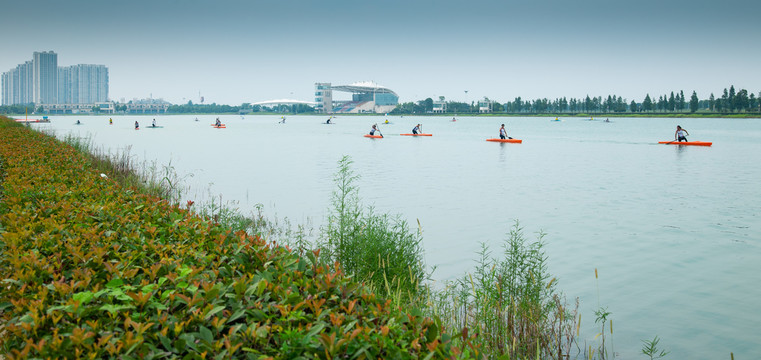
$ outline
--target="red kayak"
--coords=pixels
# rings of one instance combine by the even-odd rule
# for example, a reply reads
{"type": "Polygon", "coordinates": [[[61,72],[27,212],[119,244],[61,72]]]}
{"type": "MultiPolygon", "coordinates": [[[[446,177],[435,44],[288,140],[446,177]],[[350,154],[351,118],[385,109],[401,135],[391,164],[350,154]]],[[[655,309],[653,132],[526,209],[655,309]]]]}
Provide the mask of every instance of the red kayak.
{"type": "Polygon", "coordinates": [[[505,139],[493,138],[489,138],[491,139],[486,139],[486,141],[494,142],[509,143],[522,143],[522,140],[520,139],[505,139]]]}
{"type": "Polygon", "coordinates": [[[432,136],[432,134],[421,133],[415,134],[410,133],[407,133],[403,134],[399,134],[402,136],[432,136]]]}
{"type": "Polygon", "coordinates": [[[682,142],[672,141],[660,141],[659,144],[683,145],[706,146],[711,146],[713,142],[693,141],[682,142]]]}
{"type": "Polygon", "coordinates": [[[220,126],[212,124],[212,127],[217,128],[226,128],[226,125],[224,124],[218,125],[220,126]]]}
{"type": "Polygon", "coordinates": [[[379,135],[373,135],[365,134],[364,137],[371,138],[383,138],[383,136],[379,135]]]}

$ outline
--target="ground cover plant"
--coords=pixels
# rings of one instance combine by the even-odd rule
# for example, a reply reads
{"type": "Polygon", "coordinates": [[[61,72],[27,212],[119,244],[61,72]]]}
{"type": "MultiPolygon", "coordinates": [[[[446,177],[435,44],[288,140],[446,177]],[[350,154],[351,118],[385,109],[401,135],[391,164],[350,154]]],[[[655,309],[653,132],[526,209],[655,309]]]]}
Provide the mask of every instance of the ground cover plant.
{"type": "Polygon", "coordinates": [[[306,252],[304,258],[244,232],[235,232],[191,214],[184,208],[130,188],[121,187],[105,173],[94,170],[91,160],[70,146],[5,119],[0,121],[0,296],[0,354],[6,358],[238,358],[253,359],[332,358],[441,358],[478,356],[474,347],[455,348],[433,319],[424,316],[420,310],[398,308],[369,291],[367,287],[345,275],[338,264],[322,264],[318,250],[306,252]]]}

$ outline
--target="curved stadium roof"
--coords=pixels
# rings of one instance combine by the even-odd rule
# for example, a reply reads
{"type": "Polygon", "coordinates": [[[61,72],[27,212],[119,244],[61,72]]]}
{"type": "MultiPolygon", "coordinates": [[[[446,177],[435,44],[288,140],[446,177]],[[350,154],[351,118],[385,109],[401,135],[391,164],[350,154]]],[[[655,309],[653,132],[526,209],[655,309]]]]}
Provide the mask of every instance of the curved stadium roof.
{"type": "Polygon", "coordinates": [[[290,99],[276,99],[274,100],[270,100],[253,103],[250,105],[299,105],[297,104],[313,106],[317,104],[314,102],[305,101],[290,99]]]}
{"type": "Polygon", "coordinates": [[[364,82],[358,82],[348,85],[343,85],[331,86],[332,90],[344,91],[348,92],[359,93],[368,93],[372,92],[379,93],[390,93],[396,96],[398,96],[395,92],[388,88],[369,81],[364,82]]]}

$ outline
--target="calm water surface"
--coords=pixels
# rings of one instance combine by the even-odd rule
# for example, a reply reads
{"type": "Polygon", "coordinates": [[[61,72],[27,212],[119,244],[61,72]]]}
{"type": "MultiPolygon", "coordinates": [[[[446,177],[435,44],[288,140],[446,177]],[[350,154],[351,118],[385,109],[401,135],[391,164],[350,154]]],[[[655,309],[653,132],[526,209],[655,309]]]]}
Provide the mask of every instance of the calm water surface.
{"type": "Polygon", "coordinates": [[[244,213],[263,203],[266,215],[322,225],[330,200],[337,161],[344,155],[352,156],[362,199],[382,211],[401,214],[413,224],[417,218],[423,227],[427,264],[438,267],[433,277],[439,281],[454,279],[472,268],[480,242],[488,243],[496,255],[514,220],[519,220],[529,238],[544,230],[551,273],[559,279],[559,288],[571,299],[581,298],[582,337],[595,344],[594,310],[602,306],[610,310],[614,325],[613,346],[621,359],[643,358],[640,341],[658,335],[672,358],[728,359],[731,351],[737,359],[761,359],[761,282],[761,168],[757,157],[761,152],[761,122],[757,119],[653,119],[615,118],[608,122],[571,117],[555,123],[546,118],[459,117],[455,123],[444,117],[388,117],[392,124],[383,124],[385,117],[339,116],[333,125],[322,124],[327,116],[289,116],[284,124],[278,124],[279,116],[220,116],[228,129],[210,128],[215,116],[181,116],[114,116],[110,127],[106,116],[60,116],[36,127],[52,129],[59,135],[72,134],[89,137],[97,144],[116,151],[128,148],[137,159],[172,165],[179,174],[193,174],[186,178],[190,198],[201,199],[211,193],[238,202],[244,213]],[[672,140],[677,123],[690,131],[689,140],[714,141],[713,147],[657,145],[658,140],[672,140]],[[502,144],[483,141],[488,137],[497,137],[499,124],[505,123],[510,136],[523,139],[524,144],[502,144]],[[433,137],[416,138],[397,135],[409,132],[417,122],[433,137]],[[361,137],[376,122],[386,138],[378,140],[361,137]],[[145,128],[155,117],[162,129],[145,128]],[[144,127],[138,131],[132,130],[135,119],[144,127]],[[72,125],[79,118],[84,125],[72,125]]]}

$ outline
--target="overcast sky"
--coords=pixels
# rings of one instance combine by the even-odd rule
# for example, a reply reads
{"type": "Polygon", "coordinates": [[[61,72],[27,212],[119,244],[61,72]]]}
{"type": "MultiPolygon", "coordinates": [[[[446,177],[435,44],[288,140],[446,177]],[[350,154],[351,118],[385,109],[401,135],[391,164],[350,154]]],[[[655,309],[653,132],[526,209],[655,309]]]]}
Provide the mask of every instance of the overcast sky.
{"type": "Polygon", "coordinates": [[[180,104],[204,96],[205,103],[232,104],[286,98],[314,101],[314,82],[345,84],[370,80],[397,91],[402,102],[446,95],[447,100],[470,101],[485,97],[501,101],[524,99],[617,95],[640,102],[648,92],[653,97],[683,90],[688,98],[694,89],[702,100],[731,86],[757,93],[761,88],[761,0],[706,1],[702,0],[424,0],[238,0],[133,0],[129,1],[77,0],[3,0],[0,24],[0,72],[4,72],[32,58],[33,51],[56,51],[60,67],[81,63],[107,65],[110,75],[110,97],[114,100],[154,97],[180,104]]]}

